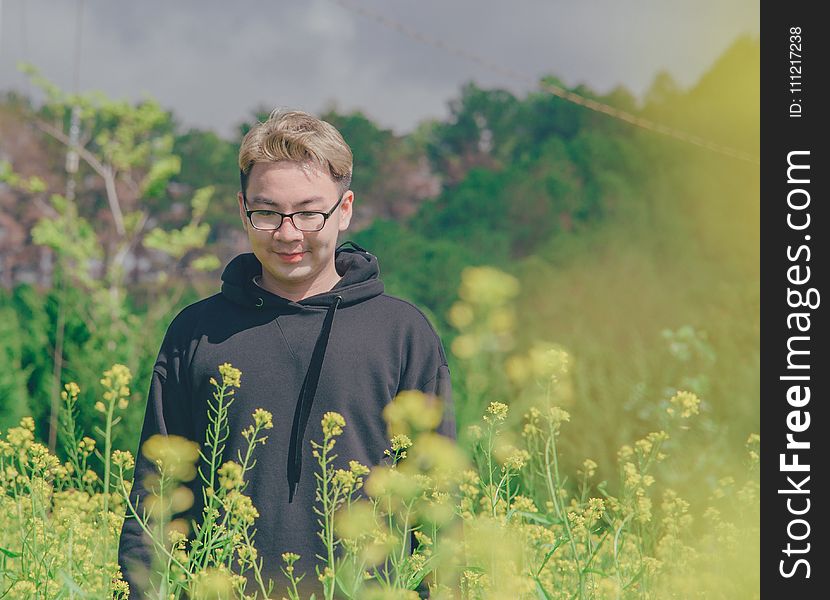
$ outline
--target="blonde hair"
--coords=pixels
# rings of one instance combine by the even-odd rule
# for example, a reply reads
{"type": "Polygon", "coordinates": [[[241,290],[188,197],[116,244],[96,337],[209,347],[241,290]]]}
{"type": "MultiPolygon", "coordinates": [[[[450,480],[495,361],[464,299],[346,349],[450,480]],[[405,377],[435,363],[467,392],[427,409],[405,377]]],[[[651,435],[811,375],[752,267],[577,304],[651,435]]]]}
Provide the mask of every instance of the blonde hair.
{"type": "Polygon", "coordinates": [[[337,129],[330,124],[302,111],[275,109],[266,121],[255,125],[244,137],[240,147],[239,156],[240,180],[242,192],[245,196],[249,173],[256,162],[269,162],[290,161],[302,163],[315,163],[323,169],[327,170],[338,187],[341,195],[347,191],[351,183],[353,160],[351,149],[337,129]]]}

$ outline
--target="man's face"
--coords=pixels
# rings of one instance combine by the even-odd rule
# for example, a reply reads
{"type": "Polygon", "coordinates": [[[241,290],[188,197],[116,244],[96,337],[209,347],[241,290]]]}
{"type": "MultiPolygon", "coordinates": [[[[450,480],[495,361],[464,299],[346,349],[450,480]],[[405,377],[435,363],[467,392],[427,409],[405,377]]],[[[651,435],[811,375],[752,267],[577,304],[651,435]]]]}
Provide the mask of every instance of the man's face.
{"type": "MultiPolygon", "coordinates": [[[[340,204],[326,221],[322,231],[304,232],[295,228],[290,219],[285,219],[277,231],[262,231],[253,228],[245,213],[244,199],[241,193],[238,194],[239,211],[254,253],[263,267],[262,283],[265,288],[288,296],[316,294],[330,289],[339,278],[333,265],[338,233],[348,227],[352,212],[353,193],[347,190],[340,204]]],[[[263,209],[277,211],[285,214],[301,211],[329,212],[340,198],[338,187],[329,174],[312,164],[283,161],[270,163],[255,163],[250,172],[246,194],[248,210],[263,209]]]]}

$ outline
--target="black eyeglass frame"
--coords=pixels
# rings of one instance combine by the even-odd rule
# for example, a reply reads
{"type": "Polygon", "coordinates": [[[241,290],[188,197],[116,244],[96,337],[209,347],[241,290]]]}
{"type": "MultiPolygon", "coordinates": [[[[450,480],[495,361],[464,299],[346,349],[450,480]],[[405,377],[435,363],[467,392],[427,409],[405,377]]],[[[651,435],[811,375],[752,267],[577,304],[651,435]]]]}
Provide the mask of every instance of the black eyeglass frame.
{"type": "Polygon", "coordinates": [[[333,214],[336,209],[340,204],[345,195],[345,191],[340,197],[335,205],[328,212],[318,211],[304,210],[286,214],[272,209],[259,209],[249,210],[247,206],[247,198],[243,193],[243,201],[247,217],[252,227],[259,231],[275,231],[279,229],[287,218],[291,220],[292,225],[296,229],[307,233],[321,231],[325,226],[329,217],[333,214]],[[323,216],[323,223],[318,229],[308,230],[297,227],[293,219],[294,215],[303,213],[310,214],[318,214],[323,216]],[[252,215],[259,212],[266,212],[278,214],[282,217],[279,224],[276,228],[269,228],[265,229],[257,227],[253,224],[252,215]]]}

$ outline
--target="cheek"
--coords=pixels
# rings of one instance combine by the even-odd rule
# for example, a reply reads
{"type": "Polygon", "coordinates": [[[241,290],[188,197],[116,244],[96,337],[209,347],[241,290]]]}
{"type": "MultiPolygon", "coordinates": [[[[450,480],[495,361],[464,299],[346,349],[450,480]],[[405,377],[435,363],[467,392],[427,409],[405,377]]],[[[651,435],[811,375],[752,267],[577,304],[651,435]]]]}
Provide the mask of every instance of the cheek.
{"type": "Polygon", "coordinates": [[[258,249],[262,248],[266,248],[269,244],[270,240],[267,234],[249,227],[247,231],[247,235],[250,243],[252,247],[258,249]]]}

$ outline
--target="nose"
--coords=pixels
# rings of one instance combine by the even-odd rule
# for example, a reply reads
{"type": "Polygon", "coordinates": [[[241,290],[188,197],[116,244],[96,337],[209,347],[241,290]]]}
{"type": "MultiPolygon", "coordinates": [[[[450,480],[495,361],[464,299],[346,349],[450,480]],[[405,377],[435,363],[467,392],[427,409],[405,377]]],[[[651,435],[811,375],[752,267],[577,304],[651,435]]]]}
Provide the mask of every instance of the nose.
{"type": "Polygon", "coordinates": [[[299,240],[303,238],[303,233],[294,226],[292,219],[288,218],[283,218],[283,221],[278,229],[274,230],[273,235],[276,238],[284,240],[299,240]]]}

